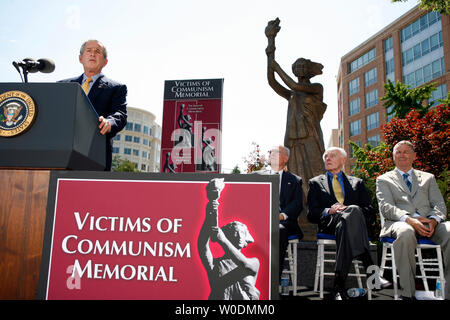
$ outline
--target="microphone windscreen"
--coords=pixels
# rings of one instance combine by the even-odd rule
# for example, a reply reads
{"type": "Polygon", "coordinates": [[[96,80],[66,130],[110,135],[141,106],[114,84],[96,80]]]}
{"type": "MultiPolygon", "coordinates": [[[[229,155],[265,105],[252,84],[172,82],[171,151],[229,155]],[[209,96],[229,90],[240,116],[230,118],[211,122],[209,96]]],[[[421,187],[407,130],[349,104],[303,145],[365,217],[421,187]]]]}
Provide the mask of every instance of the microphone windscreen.
{"type": "Polygon", "coordinates": [[[39,65],[39,67],[38,68],[40,72],[45,73],[50,73],[54,71],[55,69],[55,64],[52,60],[44,58],[37,60],[39,65]]]}

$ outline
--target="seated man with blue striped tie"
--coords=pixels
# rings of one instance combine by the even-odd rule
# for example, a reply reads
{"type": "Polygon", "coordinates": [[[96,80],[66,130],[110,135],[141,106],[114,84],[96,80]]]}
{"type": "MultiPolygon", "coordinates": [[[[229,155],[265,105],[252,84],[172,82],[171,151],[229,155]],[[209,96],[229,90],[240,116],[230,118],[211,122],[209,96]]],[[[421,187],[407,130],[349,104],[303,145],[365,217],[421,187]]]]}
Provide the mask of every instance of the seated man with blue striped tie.
{"type": "MultiPolygon", "coordinates": [[[[324,152],[323,159],[326,173],[313,178],[309,182],[309,187],[307,199],[308,208],[307,217],[310,222],[318,224],[319,233],[330,234],[336,236],[336,262],[333,295],[336,300],[348,299],[345,287],[345,282],[354,257],[361,259],[366,270],[370,265],[374,265],[369,249],[369,228],[375,220],[375,213],[365,186],[361,179],[346,175],[342,170],[347,158],[347,153],[343,148],[331,147],[324,152]]],[[[381,278],[379,280],[382,288],[389,286],[389,282],[381,278]]]]}
{"type": "Polygon", "coordinates": [[[441,245],[444,261],[444,276],[446,280],[446,299],[450,299],[450,222],[446,221],[447,209],[442,195],[433,174],[413,169],[413,163],[416,157],[413,144],[408,141],[400,141],[393,147],[393,158],[396,168],[378,177],[376,183],[377,196],[380,212],[385,219],[379,236],[396,238],[394,243],[395,259],[402,289],[402,300],[414,299],[415,291],[415,274],[416,270],[415,249],[417,245],[417,237],[428,237],[434,242],[441,245]]]}

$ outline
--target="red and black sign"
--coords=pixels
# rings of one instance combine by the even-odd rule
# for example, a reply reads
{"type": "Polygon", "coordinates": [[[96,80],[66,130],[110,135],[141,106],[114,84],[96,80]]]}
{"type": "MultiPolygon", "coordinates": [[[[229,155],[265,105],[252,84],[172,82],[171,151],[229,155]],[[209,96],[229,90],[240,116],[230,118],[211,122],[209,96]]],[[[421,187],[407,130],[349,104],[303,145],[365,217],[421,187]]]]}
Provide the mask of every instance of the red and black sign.
{"type": "Polygon", "coordinates": [[[271,176],[247,175],[182,174],[174,175],[163,174],[80,172],[53,172],[51,176],[41,273],[37,298],[44,299],[157,299],[161,300],[248,299],[266,300],[276,296],[278,285],[278,222],[278,188],[276,179],[271,176]],[[252,272],[241,271],[234,261],[241,258],[253,266],[252,272]],[[229,283],[221,282],[222,275],[232,271],[235,275],[229,283]]]}
{"type": "Polygon", "coordinates": [[[169,172],[173,173],[184,172],[199,172],[220,173],[221,163],[221,132],[223,79],[204,79],[202,80],[183,80],[165,81],[161,150],[161,172],[169,172]]]}

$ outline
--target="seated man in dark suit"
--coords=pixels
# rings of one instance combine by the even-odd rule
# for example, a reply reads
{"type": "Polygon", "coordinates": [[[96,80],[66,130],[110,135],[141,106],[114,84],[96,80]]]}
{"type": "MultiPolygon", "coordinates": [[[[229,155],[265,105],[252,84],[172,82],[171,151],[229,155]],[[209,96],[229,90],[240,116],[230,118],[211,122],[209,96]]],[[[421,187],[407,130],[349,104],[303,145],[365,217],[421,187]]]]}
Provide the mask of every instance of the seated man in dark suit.
{"type": "MultiPolygon", "coordinates": [[[[307,217],[310,222],[318,224],[319,232],[336,236],[336,261],[334,285],[334,298],[340,300],[348,298],[345,288],[345,283],[353,258],[357,257],[362,260],[365,268],[374,264],[369,252],[368,228],[375,219],[375,213],[370,201],[369,196],[362,180],[358,178],[345,175],[342,171],[347,155],[344,149],[332,147],[326,150],[323,157],[326,173],[313,178],[309,182],[309,189],[307,198],[308,208],[307,217]]],[[[389,284],[385,279],[380,279],[381,286],[386,288],[389,284]]]]}
{"type": "Polygon", "coordinates": [[[82,87],[99,116],[99,130],[102,135],[107,135],[106,140],[106,171],[111,170],[112,160],[112,140],[116,134],[122,130],[125,126],[127,121],[126,99],[127,91],[127,87],[104,76],[101,72],[108,62],[106,48],[102,43],[96,40],[88,40],[81,46],[79,60],[83,66],[84,72],[81,76],[60,81],[62,82],[78,82],[82,87]]]}
{"type": "Polygon", "coordinates": [[[300,241],[303,237],[303,234],[298,223],[298,218],[303,209],[303,203],[302,180],[300,177],[288,171],[287,166],[289,155],[289,149],[283,146],[272,147],[270,151],[269,162],[271,168],[272,169],[261,173],[266,174],[276,174],[280,175],[279,195],[279,217],[280,221],[279,228],[279,275],[281,276],[288,243],[289,236],[293,235],[297,235],[300,241]]]}

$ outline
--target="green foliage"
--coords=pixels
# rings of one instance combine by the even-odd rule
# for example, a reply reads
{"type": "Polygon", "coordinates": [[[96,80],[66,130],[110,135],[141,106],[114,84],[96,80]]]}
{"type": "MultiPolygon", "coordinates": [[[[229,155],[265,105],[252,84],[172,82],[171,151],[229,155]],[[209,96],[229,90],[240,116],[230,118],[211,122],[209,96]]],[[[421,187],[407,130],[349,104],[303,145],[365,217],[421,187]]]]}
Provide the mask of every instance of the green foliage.
{"type": "Polygon", "coordinates": [[[444,198],[445,204],[446,202],[447,212],[447,219],[450,219],[450,173],[447,167],[441,174],[439,178],[437,178],[437,183],[442,194],[444,198]]]}
{"type": "MultiPolygon", "coordinates": [[[[450,1],[448,0],[420,0],[420,4],[419,7],[423,10],[427,11],[432,10],[438,12],[442,14],[449,15],[450,13],[450,1]]],[[[391,0],[391,2],[405,2],[409,0],[407,0],[391,0]]]]}
{"type": "Polygon", "coordinates": [[[139,172],[136,167],[135,163],[132,162],[128,160],[122,159],[118,156],[114,156],[112,162],[112,167],[111,171],[120,172],[139,172]]]}
{"type": "Polygon", "coordinates": [[[241,174],[241,172],[238,165],[236,165],[233,169],[231,173],[234,174],[241,174]]]}
{"type": "Polygon", "coordinates": [[[448,93],[447,91],[447,95],[446,98],[442,99],[438,99],[438,103],[439,102],[448,107],[450,106],[450,90],[448,93]]]}
{"type": "MultiPolygon", "coordinates": [[[[376,212],[378,212],[378,204],[376,196],[376,178],[380,175],[395,168],[392,158],[392,152],[390,146],[382,142],[377,146],[373,148],[370,144],[366,144],[365,147],[360,147],[352,141],[350,142],[356,162],[351,174],[362,179],[367,189],[372,205],[376,212]]],[[[378,236],[380,228],[379,216],[377,214],[377,222],[371,227],[378,236]]]]}
{"type": "Polygon", "coordinates": [[[413,109],[417,110],[421,116],[424,116],[432,106],[432,103],[424,103],[425,100],[429,100],[432,96],[432,92],[436,90],[434,83],[411,89],[409,85],[406,85],[399,81],[395,85],[390,79],[384,84],[385,96],[380,100],[385,101],[383,105],[387,108],[393,106],[393,109],[388,113],[389,115],[393,114],[396,118],[403,118],[413,109]]]}

